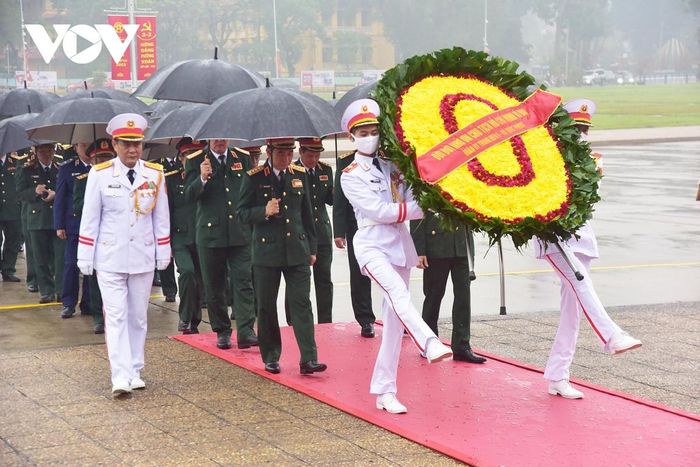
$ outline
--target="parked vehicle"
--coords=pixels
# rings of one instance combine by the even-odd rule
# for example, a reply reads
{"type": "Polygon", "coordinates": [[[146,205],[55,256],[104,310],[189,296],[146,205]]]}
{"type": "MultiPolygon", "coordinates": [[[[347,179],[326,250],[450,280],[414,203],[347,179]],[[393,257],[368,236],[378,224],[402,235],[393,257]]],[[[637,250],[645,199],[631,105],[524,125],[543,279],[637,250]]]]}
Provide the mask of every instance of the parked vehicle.
{"type": "Polygon", "coordinates": [[[635,78],[631,72],[627,71],[621,71],[616,73],[616,80],[617,84],[623,85],[626,84],[635,84],[636,82],[635,78]]]}
{"type": "Polygon", "coordinates": [[[87,89],[98,88],[104,88],[115,89],[115,83],[111,79],[107,73],[102,85],[94,86],[95,77],[90,77],[68,85],[65,90],[70,93],[77,90],[85,88],[84,82],[87,83],[87,89]]]}
{"type": "Polygon", "coordinates": [[[612,71],[599,68],[584,71],[582,78],[583,85],[600,85],[611,84],[616,82],[616,76],[612,71]]]}

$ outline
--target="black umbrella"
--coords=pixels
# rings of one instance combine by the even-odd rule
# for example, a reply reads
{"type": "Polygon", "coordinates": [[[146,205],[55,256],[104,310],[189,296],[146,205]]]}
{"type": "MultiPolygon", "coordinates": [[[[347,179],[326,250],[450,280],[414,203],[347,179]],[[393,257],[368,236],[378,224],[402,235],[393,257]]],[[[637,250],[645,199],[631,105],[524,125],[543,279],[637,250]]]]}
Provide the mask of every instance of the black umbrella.
{"type": "Polygon", "coordinates": [[[64,96],[61,98],[61,102],[83,98],[102,98],[115,100],[134,103],[142,108],[141,109],[140,113],[145,113],[148,109],[147,104],[125,92],[118,90],[106,88],[99,88],[90,90],[80,89],[64,96]]]}
{"type": "Polygon", "coordinates": [[[148,106],[148,109],[144,112],[152,119],[156,119],[161,117],[172,111],[190,103],[182,101],[166,100],[158,100],[148,106]]]}
{"type": "Polygon", "coordinates": [[[61,99],[53,93],[32,89],[27,89],[25,80],[24,88],[14,89],[0,96],[0,119],[23,114],[30,112],[41,112],[61,99]]]}
{"type": "Polygon", "coordinates": [[[334,107],[339,118],[342,118],[342,115],[346,109],[353,101],[364,98],[369,98],[373,97],[373,93],[376,88],[378,81],[373,81],[355,87],[346,92],[336,103],[334,107]]]}
{"type": "Polygon", "coordinates": [[[162,99],[211,104],[222,96],[239,91],[265,86],[265,78],[257,72],[216,59],[216,50],[214,59],[199,59],[176,62],[157,71],[134,91],[134,95],[162,99]]]}
{"type": "Polygon", "coordinates": [[[111,138],[106,132],[106,124],[115,116],[122,113],[142,113],[142,107],[135,103],[102,98],[79,98],[58,103],[40,114],[36,118],[29,126],[28,131],[30,138],[37,138],[48,139],[62,143],[68,143],[91,142],[99,138],[111,138]]]}
{"type": "Polygon", "coordinates": [[[36,113],[27,113],[0,121],[0,154],[16,151],[27,148],[34,145],[52,142],[47,140],[30,140],[27,136],[26,130],[27,126],[38,114],[36,113]]]}
{"type": "Polygon", "coordinates": [[[176,144],[184,135],[189,134],[192,126],[195,121],[204,112],[208,109],[209,105],[203,104],[190,103],[183,106],[168,113],[157,119],[153,125],[147,132],[145,136],[145,141],[169,144],[176,144]]]}
{"type": "Polygon", "coordinates": [[[321,137],[342,132],[340,128],[340,123],[331,105],[318,96],[300,91],[278,88],[267,87],[239,92],[220,98],[209,107],[193,125],[190,135],[194,139],[230,139],[242,142],[259,142],[268,138],[297,137],[321,137]]]}

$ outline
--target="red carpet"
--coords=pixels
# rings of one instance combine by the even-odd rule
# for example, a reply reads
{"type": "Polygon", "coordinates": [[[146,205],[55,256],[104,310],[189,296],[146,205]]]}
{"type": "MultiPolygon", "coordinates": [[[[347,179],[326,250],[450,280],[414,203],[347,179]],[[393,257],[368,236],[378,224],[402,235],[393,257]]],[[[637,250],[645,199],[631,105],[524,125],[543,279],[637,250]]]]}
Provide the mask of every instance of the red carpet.
{"type": "Polygon", "coordinates": [[[319,361],[329,364],[326,372],[307,377],[299,375],[299,355],[291,327],[283,328],[282,374],[274,375],[265,372],[257,349],[237,350],[222,351],[216,348],[214,334],[172,337],[192,346],[268,378],[409,439],[462,461],[479,466],[687,466],[700,466],[700,417],[625,394],[584,383],[585,399],[572,401],[547,395],[545,382],[539,370],[494,355],[482,354],[490,359],[482,366],[449,361],[431,365],[421,358],[409,340],[404,339],[399,375],[399,398],[408,408],[408,415],[392,415],[374,408],[375,398],[368,393],[371,374],[380,339],[367,339],[359,337],[359,326],[354,323],[335,323],[316,326],[319,361]]]}

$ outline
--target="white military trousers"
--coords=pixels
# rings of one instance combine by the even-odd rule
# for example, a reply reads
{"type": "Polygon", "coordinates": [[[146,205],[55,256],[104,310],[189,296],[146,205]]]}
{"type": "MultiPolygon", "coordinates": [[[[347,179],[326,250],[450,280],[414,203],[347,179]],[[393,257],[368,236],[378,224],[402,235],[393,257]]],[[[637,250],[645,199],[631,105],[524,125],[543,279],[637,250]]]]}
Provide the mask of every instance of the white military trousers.
{"type": "Polygon", "coordinates": [[[147,312],[154,271],[143,273],[134,274],[97,271],[97,277],[102,297],[105,327],[105,335],[109,358],[113,385],[129,385],[134,377],[140,377],[140,372],[144,366],[144,350],[147,331],[147,312]]]}
{"type": "Polygon", "coordinates": [[[383,294],[382,315],[383,321],[382,340],[376,361],[370,387],[370,394],[397,393],[397,373],[404,328],[420,351],[424,352],[430,339],[437,339],[437,337],[422,319],[420,313],[412,303],[408,287],[411,268],[397,266],[382,258],[371,259],[364,267],[363,271],[370,279],[379,285],[383,294]]]}
{"type": "Polygon", "coordinates": [[[553,382],[570,378],[570,368],[575,352],[581,314],[583,312],[594,331],[604,346],[608,344],[609,339],[623,330],[610,318],[596,293],[590,277],[590,266],[591,258],[581,253],[570,253],[569,257],[573,265],[585,276],[583,281],[578,281],[562,256],[559,252],[547,254],[545,257],[560,278],[561,286],[560,321],[545,369],[544,378],[553,382]]]}

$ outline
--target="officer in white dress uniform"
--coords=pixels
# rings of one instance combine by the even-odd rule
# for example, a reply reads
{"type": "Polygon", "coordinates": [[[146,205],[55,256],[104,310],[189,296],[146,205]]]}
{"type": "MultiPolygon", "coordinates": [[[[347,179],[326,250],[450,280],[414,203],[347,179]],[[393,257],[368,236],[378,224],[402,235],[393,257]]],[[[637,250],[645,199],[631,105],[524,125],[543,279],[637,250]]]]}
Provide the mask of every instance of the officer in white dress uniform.
{"type": "MultiPolygon", "coordinates": [[[[625,333],[609,316],[596,293],[590,278],[590,264],[592,259],[599,257],[597,241],[590,221],[588,221],[577,231],[578,239],[574,237],[560,244],[576,269],[582,272],[585,276],[583,281],[578,281],[559,250],[552,244],[542,244],[539,240],[534,242],[536,256],[549,262],[561,279],[560,322],[545,370],[544,376],[549,382],[549,393],[571,399],[583,398],[583,393],[572,387],[569,382],[570,374],[569,370],[575,351],[581,313],[585,315],[594,331],[601,341],[606,351],[612,354],[618,354],[641,346],[641,342],[625,333]]],[[[565,104],[564,108],[577,123],[577,127],[581,130],[581,140],[586,141],[591,118],[595,111],[595,102],[585,99],[578,99],[565,104]]],[[[602,171],[602,161],[599,154],[594,154],[598,169],[602,171]]]]}
{"type": "Polygon", "coordinates": [[[147,308],[155,268],[162,270],[168,266],[171,256],[168,202],[162,166],[141,160],[143,134],[147,124],[145,118],[137,114],[120,114],[112,119],[106,128],[118,157],[95,166],[89,171],[79,236],[78,265],[83,275],[90,275],[95,269],[103,301],[103,310],[105,317],[105,332],[112,377],[112,394],[116,398],[146,386],[139,373],[144,366],[144,349],[147,330],[147,308]]]}
{"type": "Polygon", "coordinates": [[[418,258],[406,221],[423,218],[422,211],[414,199],[410,188],[395,165],[378,157],[377,152],[379,140],[378,120],[379,108],[376,102],[370,99],[361,99],[348,106],[342,118],[342,126],[356,146],[355,160],[343,172],[340,179],[344,193],[353,207],[358,224],[358,230],[353,240],[356,258],[363,274],[379,285],[383,292],[383,335],[372,378],[370,392],[377,395],[376,407],[392,413],[404,413],[408,410],[396,398],[397,388],[396,379],[404,328],[415,344],[431,363],[451,357],[452,352],[450,348],[442,344],[421,317],[420,313],[411,301],[408,285],[411,268],[418,264],[418,258]]]}

